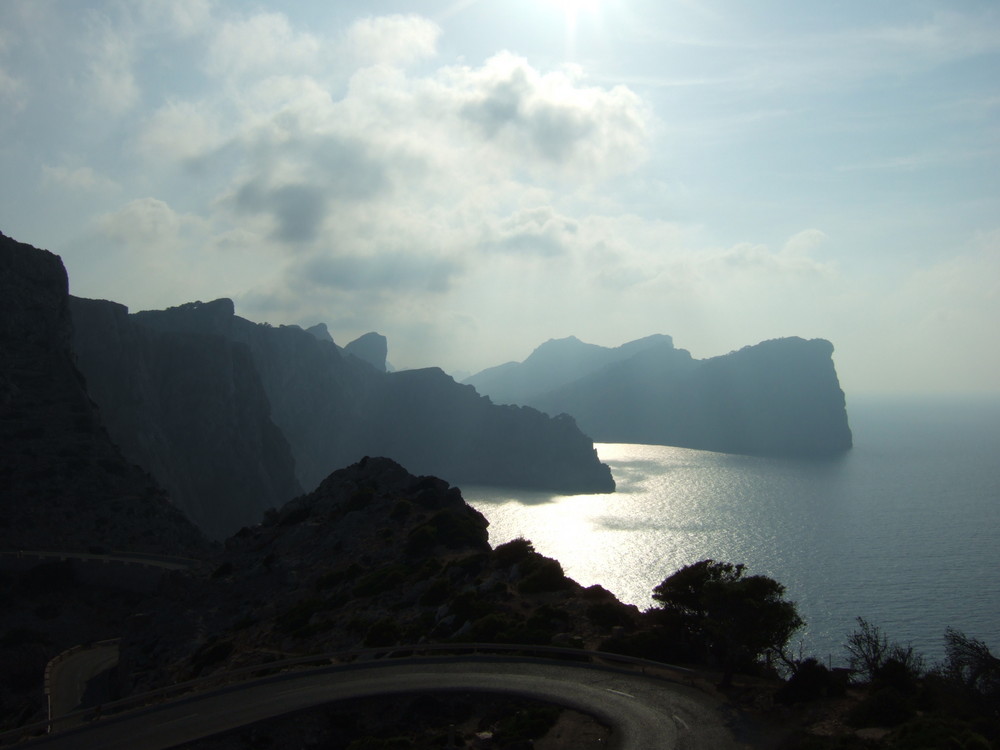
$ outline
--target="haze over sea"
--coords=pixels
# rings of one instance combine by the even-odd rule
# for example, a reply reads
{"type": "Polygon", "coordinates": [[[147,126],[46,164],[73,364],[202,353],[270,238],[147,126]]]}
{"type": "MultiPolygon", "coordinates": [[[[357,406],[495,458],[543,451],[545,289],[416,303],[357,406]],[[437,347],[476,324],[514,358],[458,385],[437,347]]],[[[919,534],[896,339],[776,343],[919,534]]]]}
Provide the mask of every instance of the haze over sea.
{"type": "Polygon", "coordinates": [[[745,563],[751,573],[764,573],[783,583],[808,625],[795,637],[794,650],[844,665],[843,643],[859,615],[882,628],[892,639],[911,644],[933,662],[943,656],[942,634],[949,625],[986,642],[995,653],[1000,642],[1000,399],[858,399],[847,402],[855,447],[844,456],[828,460],[796,460],[729,455],[671,447],[628,444],[597,444],[599,455],[611,468],[619,489],[614,494],[569,496],[481,487],[462,487],[464,497],[490,520],[490,543],[497,545],[523,535],[539,552],[559,560],[568,575],[585,585],[600,584],[623,600],[644,608],[653,604],[651,589],[676,569],[705,558],[745,563]]]}

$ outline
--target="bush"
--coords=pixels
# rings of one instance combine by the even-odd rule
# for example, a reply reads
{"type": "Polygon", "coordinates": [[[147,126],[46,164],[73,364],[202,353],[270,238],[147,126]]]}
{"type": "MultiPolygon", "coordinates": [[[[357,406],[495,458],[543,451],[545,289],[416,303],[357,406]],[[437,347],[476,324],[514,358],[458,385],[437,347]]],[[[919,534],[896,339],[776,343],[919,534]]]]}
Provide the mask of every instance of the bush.
{"type": "Polygon", "coordinates": [[[497,547],[494,551],[495,558],[499,567],[510,567],[515,564],[523,561],[535,553],[532,543],[522,537],[513,540],[497,547]]]}
{"type": "Polygon", "coordinates": [[[804,702],[843,695],[847,687],[837,676],[814,658],[809,658],[800,663],[792,676],[776,696],[779,701],[788,704],[804,702]]]}

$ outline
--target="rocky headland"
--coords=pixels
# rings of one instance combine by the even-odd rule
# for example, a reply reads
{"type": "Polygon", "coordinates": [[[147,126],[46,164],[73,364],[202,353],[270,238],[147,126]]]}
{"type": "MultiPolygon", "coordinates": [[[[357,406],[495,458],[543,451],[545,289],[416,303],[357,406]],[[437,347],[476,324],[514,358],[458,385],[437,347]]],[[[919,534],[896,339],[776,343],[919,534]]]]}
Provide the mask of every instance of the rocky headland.
{"type": "Polygon", "coordinates": [[[832,359],[833,345],[822,339],[787,338],[771,340],[717,357],[697,361],[684,349],[676,349],[670,336],[659,335],[637,340],[613,349],[584,343],[573,337],[545,342],[522,363],[510,363],[486,370],[463,381],[499,402],[530,405],[549,414],[568,413],[594,441],[660,444],[723,452],[775,456],[833,456],[850,449],[852,442],[845,402],[832,359]]]}

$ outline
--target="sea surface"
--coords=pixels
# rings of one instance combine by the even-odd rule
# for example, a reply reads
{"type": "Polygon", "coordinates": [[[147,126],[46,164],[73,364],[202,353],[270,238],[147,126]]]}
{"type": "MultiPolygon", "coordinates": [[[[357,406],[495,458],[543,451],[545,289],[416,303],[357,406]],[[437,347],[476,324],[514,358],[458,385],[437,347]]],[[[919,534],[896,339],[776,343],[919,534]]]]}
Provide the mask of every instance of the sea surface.
{"type": "Polygon", "coordinates": [[[747,564],[748,572],[768,575],[783,583],[807,625],[793,640],[793,651],[839,666],[846,664],[843,644],[859,616],[880,627],[891,639],[914,646],[931,664],[944,657],[942,634],[949,625],[987,643],[995,655],[1000,649],[1000,399],[897,399],[849,399],[848,410],[855,447],[844,456],[826,460],[796,460],[741,456],[670,447],[632,444],[597,444],[598,456],[611,467],[618,489],[614,494],[570,496],[483,487],[462,486],[463,496],[490,520],[490,542],[495,546],[520,536],[531,540],[539,553],[559,559],[568,575],[584,585],[599,584],[642,609],[653,605],[651,589],[678,568],[705,558],[747,564]]]}

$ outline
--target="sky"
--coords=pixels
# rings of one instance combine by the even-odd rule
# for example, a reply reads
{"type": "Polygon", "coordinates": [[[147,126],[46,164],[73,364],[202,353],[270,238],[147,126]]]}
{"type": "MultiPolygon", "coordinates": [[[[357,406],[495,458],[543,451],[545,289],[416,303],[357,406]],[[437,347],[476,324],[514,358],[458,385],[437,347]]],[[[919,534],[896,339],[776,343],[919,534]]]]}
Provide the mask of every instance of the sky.
{"type": "Polygon", "coordinates": [[[992,0],[806,3],[795,0],[476,0],[227,2],[208,0],[1,0],[0,5],[0,232],[62,256],[74,295],[119,301],[135,311],[230,296],[242,317],[275,325],[325,322],[340,345],[372,329],[389,337],[389,359],[397,369],[438,365],[456,376],[524,357],[545,340],[570,336],[607,347],[661,332],[700,359],[784,335],[829,339],[845,393],[1000,393],[1000,6],[992,0]]]}

